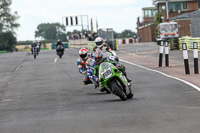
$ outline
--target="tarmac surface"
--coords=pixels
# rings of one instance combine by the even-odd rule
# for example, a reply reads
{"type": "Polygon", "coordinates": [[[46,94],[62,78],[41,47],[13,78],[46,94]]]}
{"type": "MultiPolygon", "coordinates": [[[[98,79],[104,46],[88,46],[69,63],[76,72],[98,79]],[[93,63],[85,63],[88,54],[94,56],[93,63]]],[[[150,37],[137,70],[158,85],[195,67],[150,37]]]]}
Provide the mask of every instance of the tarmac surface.
{"type": "MultiPolygon", "coordinates": [[[[20,52],[0,54],[0,133],[199,133],[200,129],[200,94],[197,90],[185,83],[165,76],[159,73],[148,70],[141,67],[120,61],[126,66],[126,70],[128,77],[132,79],[132,89],[134,93],[134,98],[126,101],[121,101],[117,96],[101,92],[92,85],[83,85],[82,82],[84,76],[79,73],[77,67],[78,49],[71,48],[66,50],[62,59],[58,58],[54,50],[41,51],[35,60],[30,52],[20,52]]],[[[158,51],[159,47],[153,43],[138,43],[140,44],[120,45],[120,49],[117,53],[121,59],[148,67],[154,69],[167,72],[173,70],[178,63],[181,70],[179,74],[188,77],[192,77],[197,75],[185,75],[182,63],[181,54],[177,54],[178,51],[170,51],[170,68],[163,67],[159,69],[158,64],[158,51]]]]}
{"type": "MultiPolygon", "coordinates": [[[[165,64],[165,54],[163,54],[163,58],[162,67],[158,67],[159,61],[159,47],[156,43],[152,42],[148,43],[137,43],[121,45],[119,46],[119,50],[118,54],[119,58],[130,62],[136,64],[155,70],[157,70],[166,74],[172,76],[185,80],[199,87],[200,87],[200,75],[198,74],[194,74],[194,66],[193,51],[189,50],[188,51],[189,62],[190,70],[190,74],[185,75],[185,69],[183,57],[183,54],[181,50],[170,50],[169,55],[169,67],[166,67],[165,64]]],[[[199,58],[200,56],[200,51],[199,53],[199,58]]]]}

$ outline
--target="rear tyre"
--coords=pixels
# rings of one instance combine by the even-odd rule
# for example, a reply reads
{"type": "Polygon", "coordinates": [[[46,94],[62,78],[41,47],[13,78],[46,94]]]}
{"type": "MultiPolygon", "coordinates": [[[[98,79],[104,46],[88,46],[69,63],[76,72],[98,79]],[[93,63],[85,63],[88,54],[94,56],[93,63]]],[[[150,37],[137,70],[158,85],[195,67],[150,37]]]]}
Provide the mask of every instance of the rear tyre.
{"type": "Polygon", "coordinates": [[[36,59],[36,55],[34,55],[34,59],[36,59]]]}
{"type": "Polygon", "coordinates": [[[60,51],[59,50],[58,54],[61,59],[62,57],[62,52],[60,51]]]}
{"type": "Polygon", "coordinates": [[[120,97],[120,99],[124,101],[127,100],[127,96],[126,95],[123,91],[122,89],[124,88],[122,88],[115,82],[113,82],[112,85],[112,89],[113,89],[115,94],[120,97]]]}

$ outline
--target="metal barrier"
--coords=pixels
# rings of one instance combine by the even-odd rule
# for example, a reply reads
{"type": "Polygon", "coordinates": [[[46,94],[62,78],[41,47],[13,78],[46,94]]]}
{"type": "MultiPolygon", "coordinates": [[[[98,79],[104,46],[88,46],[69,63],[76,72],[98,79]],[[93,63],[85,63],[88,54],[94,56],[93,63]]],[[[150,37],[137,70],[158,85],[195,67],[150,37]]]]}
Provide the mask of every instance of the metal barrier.
{"type": "MultiPolygon", "coordinates": [[[[56,44],[54,43],[51,44],[51,49],[56,49],[56,44]]],[[[69,48],[69,43],[65,43],[63,44],[64,48],[69,48]]]]}

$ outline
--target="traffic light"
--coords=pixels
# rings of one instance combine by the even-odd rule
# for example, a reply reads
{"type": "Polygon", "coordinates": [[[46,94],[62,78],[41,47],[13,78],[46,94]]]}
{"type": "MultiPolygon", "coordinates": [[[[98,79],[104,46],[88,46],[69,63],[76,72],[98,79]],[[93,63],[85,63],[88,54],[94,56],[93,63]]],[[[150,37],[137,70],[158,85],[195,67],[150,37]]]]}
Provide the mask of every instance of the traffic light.
{"type": "Polygon", "coordinates": [[[75,19],[76,21],[76,25],[78,25],[78,17],[76,15],[75,19]]]}
{"type": "Polygon", "coordinates": [[[68,17],[66,17],[66,24],[68,27],[68,17]]]}
{"type": "Polygon", "coordinates": [[[73,17],[71,17],[71,25],[73,25],[73,17]]]}

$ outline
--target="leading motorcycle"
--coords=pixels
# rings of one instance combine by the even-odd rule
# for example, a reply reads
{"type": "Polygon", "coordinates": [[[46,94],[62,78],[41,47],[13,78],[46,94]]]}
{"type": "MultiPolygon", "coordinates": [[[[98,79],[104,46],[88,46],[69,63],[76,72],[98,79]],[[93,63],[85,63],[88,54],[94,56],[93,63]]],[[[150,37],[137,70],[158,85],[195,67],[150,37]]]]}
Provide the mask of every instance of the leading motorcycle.
{"type": "Polygon", "coordinates": [[[104,88],[111,93],[118,96],[122,101],[129,99],[133,97],[133,94],[131,88],[131,84],[129,83],[128,82],[126,78],[122,73],[122,72],[117,69],[114,65],[108,62],[104,62],[100,64],[99,71],[99,78],[100,84],[99,86],[104,88]]]}

